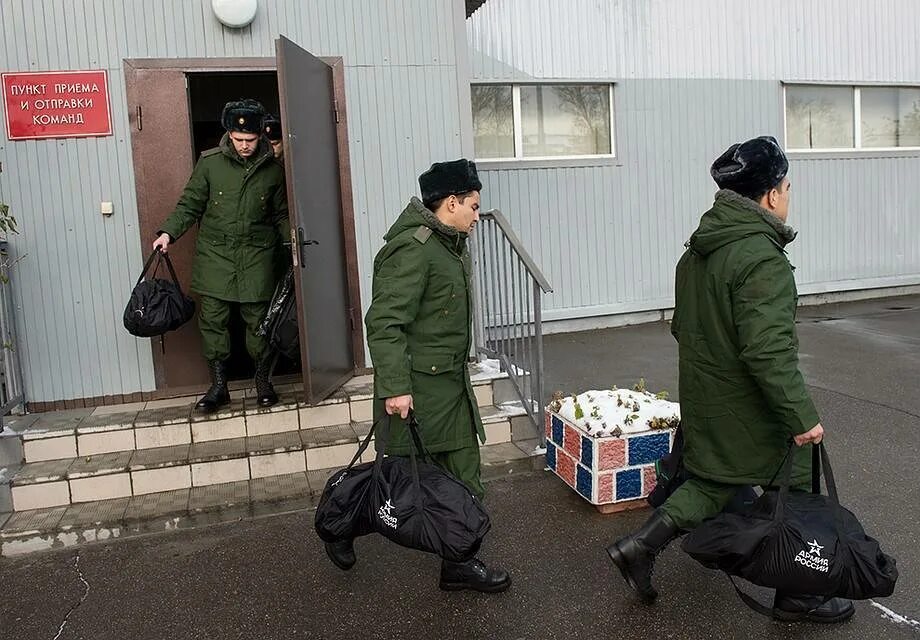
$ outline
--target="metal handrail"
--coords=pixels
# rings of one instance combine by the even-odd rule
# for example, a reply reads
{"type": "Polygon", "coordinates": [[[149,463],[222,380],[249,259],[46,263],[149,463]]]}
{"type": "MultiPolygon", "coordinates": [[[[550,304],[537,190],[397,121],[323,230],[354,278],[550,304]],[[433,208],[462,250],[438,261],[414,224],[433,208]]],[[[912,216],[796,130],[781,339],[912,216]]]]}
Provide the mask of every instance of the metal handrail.
{"type": "Polygon", "coordinates": [[[544,293],[551,293],[553,290],[549,282],[530,255],[504,215],[498,209],[493,209],[484,213],[480,214],[480,221],[485,221],[493,219],[509,242],[513,250],[522,260],[531,276],[540,287],[544,293]]]}
{"type": "Polygon", "coordinates": [[[536,431],[543,438],[541,411],[546,401],[543,386],[542,294],[552,292],[552,287],[502,213],[496,209],[480,214],[480,221],[471,242],[476,274],[473,290],[474,298],[474,334],[477,354],[498,360],[536,431]]]}

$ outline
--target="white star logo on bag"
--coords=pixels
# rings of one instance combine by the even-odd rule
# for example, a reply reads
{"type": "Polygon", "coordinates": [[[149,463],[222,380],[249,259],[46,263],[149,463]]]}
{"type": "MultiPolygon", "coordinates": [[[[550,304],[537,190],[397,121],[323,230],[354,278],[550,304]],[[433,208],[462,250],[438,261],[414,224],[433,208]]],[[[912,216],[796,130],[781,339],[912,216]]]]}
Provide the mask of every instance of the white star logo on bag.
{"type": "Polygon", "coordinates": [[[814,555],[819,556],[821,551],[824,547],[817,542],[814,538],[813,541],[807,543],[810,547],[810,553],[814,555]]]}

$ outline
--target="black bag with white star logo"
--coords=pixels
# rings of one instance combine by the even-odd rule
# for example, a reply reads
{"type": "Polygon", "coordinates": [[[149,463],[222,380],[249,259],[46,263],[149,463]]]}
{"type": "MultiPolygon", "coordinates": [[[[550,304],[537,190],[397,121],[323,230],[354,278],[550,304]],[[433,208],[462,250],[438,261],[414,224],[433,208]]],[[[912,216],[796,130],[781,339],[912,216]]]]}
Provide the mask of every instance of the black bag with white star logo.
{"type": "Polygon", "coordinates": [[[830,463],[824,444],[814,445],[812,465],[812,492],[789,492],[792,467],[792,447],[787,455],[781,472],[782,480],[779,491],[765,491],[752,506],[739,513],[723,513],[703,523],[687,535],[682,544],[683,550],[706,567],[724,570],[730,576],[738,576],[760,586],[774,588],[784,593],[858,600],[889,596],[893,593],[898,576],[895,559],[881,552],[878,541],[867,535],[855,515],[840,505],[830,463]],[[827,496],[820,493],[820,477],[823,466],[827,496]]]}
{"type": "Polygon", "coordinates": [[[168,254],[155,250],[149,257],[128,301],[123,316],[124,326],[131,334],[140,337],[154,337],[179,328],[193,317],[195,310],[195,302],[182,292],[168,254]],[[165,262],[172,280],[167,280],[155,277],[161,262],[165,262]],[[145,278],[155,257],[157,262],[152,274],[145,278]]]}
{"type": "Polygon", "coordinates": [[[490,527],[489,517],[481,503],[464,484],[438,466],[425,461],[431,458],[422,444],[414,414],[406,422],[414,444],[414,452],[408,457],[383,455],[389,437],[390,417],[386,415],[374,424],[349,465],[331,476],[328,480],[317,508],[314,525],[320,538],[328,543],[351,539],[376,532],[402,546],[436,554],[447,560],[460,562],[470,559],[475,555],[490,527]],[[356,464],[368,446],[376,431],[377,456],[373,462],[356,464]]]}

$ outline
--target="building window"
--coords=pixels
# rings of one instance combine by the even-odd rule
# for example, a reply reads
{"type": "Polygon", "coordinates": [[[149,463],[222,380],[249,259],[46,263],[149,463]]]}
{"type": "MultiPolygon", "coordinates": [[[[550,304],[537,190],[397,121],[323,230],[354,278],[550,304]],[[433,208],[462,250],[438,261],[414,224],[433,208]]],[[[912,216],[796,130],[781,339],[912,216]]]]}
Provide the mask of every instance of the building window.
{"type": "Polygon", "coordinates": [[[533,84],[529,85],[472,85],[471,90],[476,159],[503,160],[577,158],[603,156],[613,157],[612,114],[612,84],[533,84]]]}
{"type": "Polygon", "coordinates": [[[920,148],[920,87],[874,87],[803,85],[787,85],[785,89],[786,143],[789,150],[844,150],[920,148]]]}

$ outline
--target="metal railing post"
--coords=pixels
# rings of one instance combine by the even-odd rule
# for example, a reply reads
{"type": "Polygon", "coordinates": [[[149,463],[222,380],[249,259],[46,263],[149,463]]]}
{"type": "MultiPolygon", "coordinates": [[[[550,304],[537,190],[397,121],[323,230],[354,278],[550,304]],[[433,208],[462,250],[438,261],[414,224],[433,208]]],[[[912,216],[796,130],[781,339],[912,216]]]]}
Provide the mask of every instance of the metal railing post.
{"type": "MultiPolygon", "coordinates": [[[[543,389],[544,361],[542,333],[542,311],[540,301],[540,285],[535,281],[533,285],[534,297],[534,319],[536,352],[535,375],[534,382],[538,404],[538,415],[543,409],[543,404],[546,400],[545,394],[543,389]]],[[[540,435],[540,439],[541,447],[545,447],[546,442],[545,431],[538,422],[536,426],[540,435]]]]}

